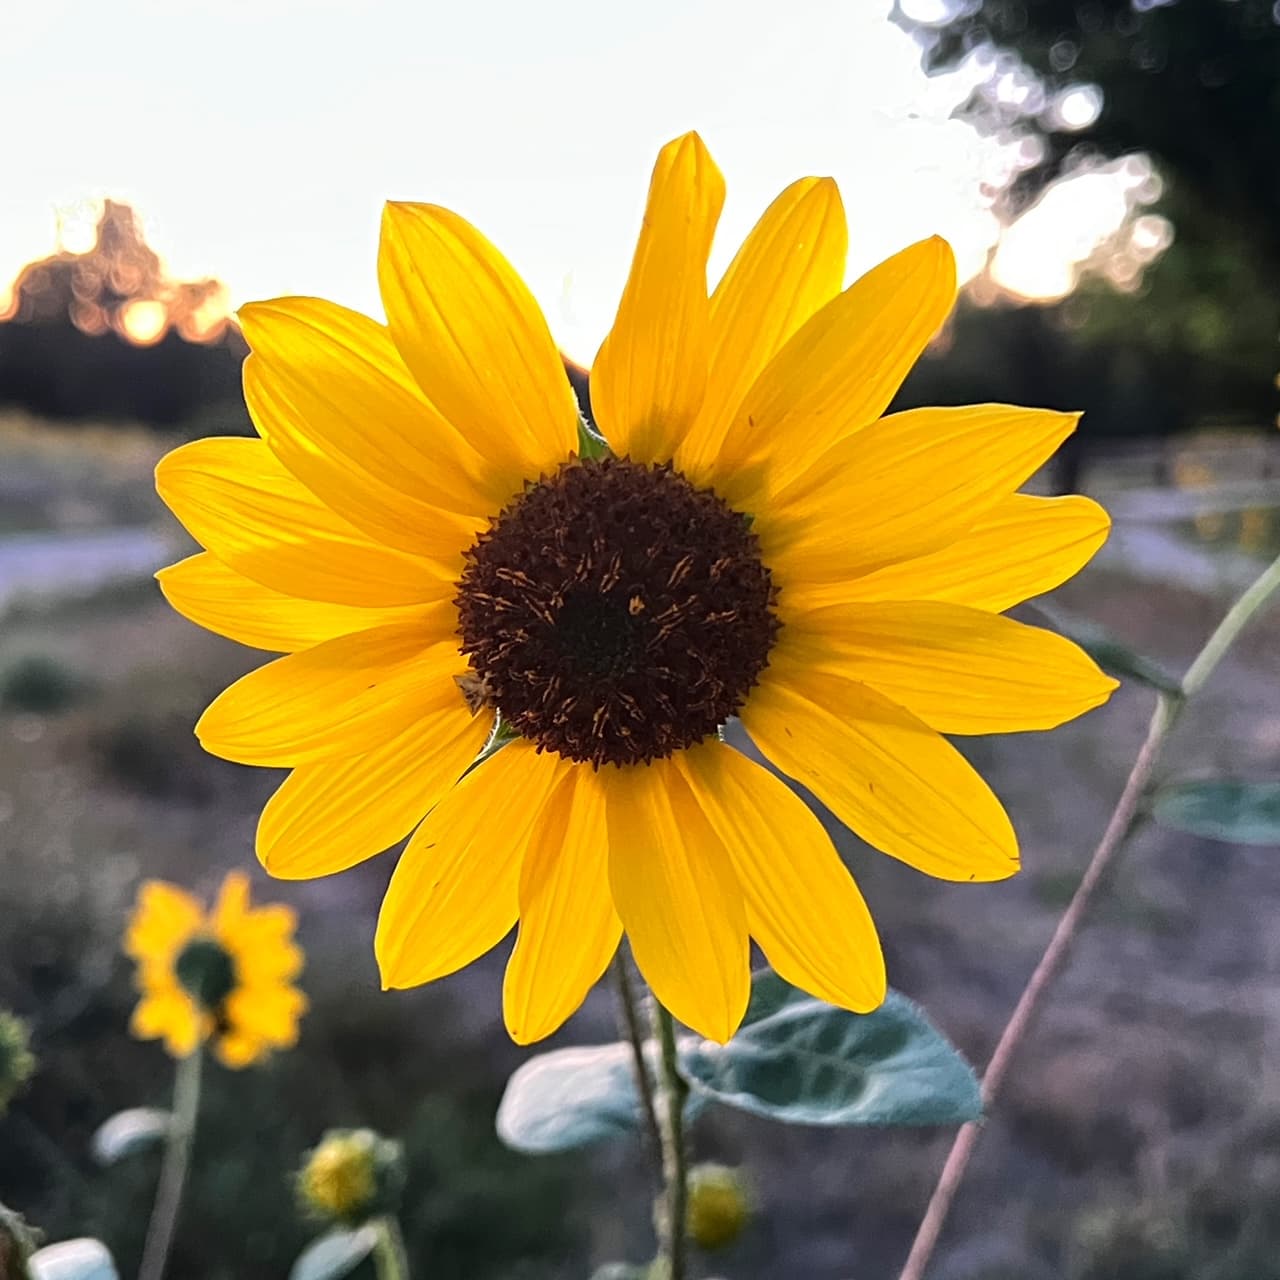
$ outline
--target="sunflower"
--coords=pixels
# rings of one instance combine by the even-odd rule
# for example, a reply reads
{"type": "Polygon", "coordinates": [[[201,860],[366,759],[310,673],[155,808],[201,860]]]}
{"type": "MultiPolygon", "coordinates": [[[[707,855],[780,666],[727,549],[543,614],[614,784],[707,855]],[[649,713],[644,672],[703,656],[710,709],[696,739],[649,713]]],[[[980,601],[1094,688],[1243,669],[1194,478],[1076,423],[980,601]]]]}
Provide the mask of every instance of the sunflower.
{"type": "Polygon", "coordinates": [[[160,494],[206,551],[161,572],[164,593],[186,617],[245,644],[286,653],[222,692],[196,726],[205,749],[236,762],[293,769],[262,813],[256,847],[267,870],[286,879],[337,873],[413,833],[393,873],[377,925],[376,950],[385,987],[413,987],[465,967],[519,925],[503,988],[507,1029],[522,1044],[549,1035],[578,1007],[625,934],[657,999],[689,1027],[719,1042],[732,1036],[747,1006],[752,938],[785,980],[855,1012],[874,1009],[885,995],[884,962],[869,911],[819,820],[776,774],[721,739],[720,728],[736,716],[760,752],[871,844],[933,877],[996,881],[1018,869],[1016,836],[1000,802],[945,736],[1050,728],[1104,702],[1115,685],[1073,643],[1000,614],[1076,573],[1103,541],[1109,520],[1093,501],[1015,492],[1073,430],[1078,415],[997,405],[882,413],[955,301],[954,255],[938,237],[909,246],[843,290],[847,226],[835,183],[808,177],[787,188],[761,217],[709,297],[706,267],[725,184],[701,140],[691,132],[661,150],[617,319],[589,374],[595,434],[584,429],[551,332],[528,289],[491,243],[453,211],[423,204],[387,205],[377,266],[387,326],[322,300],[291,297],[244,308],[246,401],[261,438],[200,440],[172,452],[157,469],[160,494]]]}
{"type": "Polygon", "coordinates": [[[298,1022],[307,1006],[306,997],[291,984],[303,966],[303,954],[292,938],[297,921],[291,908],[281,905],[251,908],[247,876],[234,872],[226,877],[213,910],[206,913],[201,903],[176,885],[154,880],[143,883],[125,939],[125,950],[138,964],[136,979],[142,997],[132,1016],[131,1032],[141,1039],[161,1038],[169,1054],[182,1059],[208,1041],[223,1064],[237,1069],[265,1057],[271,1050],[291,1047],[296,1043],[298,1022]]]}

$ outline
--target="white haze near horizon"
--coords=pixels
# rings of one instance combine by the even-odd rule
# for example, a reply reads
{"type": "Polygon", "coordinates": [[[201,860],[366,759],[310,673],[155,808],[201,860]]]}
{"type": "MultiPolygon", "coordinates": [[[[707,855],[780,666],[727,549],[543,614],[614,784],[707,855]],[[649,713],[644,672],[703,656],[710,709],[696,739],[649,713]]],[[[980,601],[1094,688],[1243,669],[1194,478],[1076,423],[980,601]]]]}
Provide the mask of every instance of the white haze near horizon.
{"type": "MultiPolygon", "coordinates": [[[[572,0],[462,4],[419,0],[7,0],[0,35],[0,291],[25,263],[62,246],[80,248],[102,197],[123,199],[140,211],[148,237],[178,277],[214,275],[227,282],[234,302],[293,293],[321,295],[381,316],[374,269],[381,203],[388,198],[444,203],[472,220],[503,250],[534,289],[566,351],[588,361],[608,327],[626,274],[654,155],[663,141],[698,128],[726,175],[729,194],[712,261],[713,280],[759,213],[782,187],[802,173],[832,174],[840,183],[850,223],[850,277],[912,240],[938,232],[954,243],[964,277],[980,269],[1000,230],[983,193],[1009,172],[1010,150],[951,116],[970,80],[924,76],[913,40],[888,20],[889,0],[651,0],[642,7],[572,0]]],[[[1115,228],[1117,205],[1085,200],[1023,241],[1007,286],[1029,294],[1053,293],[1085,246],[1115,228]]]]}

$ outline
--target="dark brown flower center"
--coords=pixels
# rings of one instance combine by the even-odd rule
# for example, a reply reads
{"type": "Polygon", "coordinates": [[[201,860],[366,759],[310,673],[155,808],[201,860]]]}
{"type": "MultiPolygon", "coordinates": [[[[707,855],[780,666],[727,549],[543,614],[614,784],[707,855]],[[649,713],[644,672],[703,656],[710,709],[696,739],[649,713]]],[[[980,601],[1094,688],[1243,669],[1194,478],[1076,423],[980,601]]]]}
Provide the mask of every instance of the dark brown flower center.
{"type": "Polygon", "coordinates": [[[186,944],[177,955],[174,966],[175,975],[179,983],[207,1012],[216,1013],[237,985],[235,960],[222,945],[211,937],[196,937],[186,944]]]}
{"type": "Polygon", "coordinates": [[[515,499],[468,550],[457,598],[463,652],[471,657],[472,673],[464,683],[469,697],[499,709],[506,724],[544,749],[594,765],[647,763],[707,738],[738,710],[766,664],[780,624],[773,611],[776,591],[746,517],[732,510],[711,490],[697,489],[668,466],[645,466],[622,458],[571,462],[515,499]]]}

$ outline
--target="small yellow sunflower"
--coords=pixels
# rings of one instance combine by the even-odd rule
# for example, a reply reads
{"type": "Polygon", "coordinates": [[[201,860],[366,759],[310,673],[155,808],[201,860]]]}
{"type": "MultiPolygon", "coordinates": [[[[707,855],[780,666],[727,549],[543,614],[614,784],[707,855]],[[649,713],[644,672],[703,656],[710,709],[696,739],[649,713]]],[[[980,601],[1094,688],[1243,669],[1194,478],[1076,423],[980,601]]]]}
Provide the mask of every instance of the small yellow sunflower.
{"type": "Polygon", "coordinates": [[[296,922],[294,910],[282,904],[251,908],[247,876],[234,872],[226,877],[214,908],[207,913],[199,901],[175,885],[159,881],[144,882],[125,939],[125,952],[137,962],[136,982],[142,996],[131,1020],[131,1032],[141,1039],[162,1039],[169,1054],[182,1059],[208,1041],[223,1064],[237,1069],[258,1061],[272,1050],[292,1047],[297,1041],[298,1023],[307,1006],[306,997],[291,984],[303,967],[303,953],[293,939],[296,922]]]}
{"type": "Polygon", "coordinates": [[[158,467],[159,493],[207,551],[161,573],[162,589],[184,616],[245,644],[287,653],[225,690],[196,726],[208,751],[244,763],[293,768],[261,816],[257,851],[268,871],[286,878],[336,873],[414,833],[390,881],[375,944],[385,986],[420,985],[466,966],[520,924],[503,994],[507,1027],[520,1043],[546,1037],[578,1007],[625,933],[655,995],[684,1023],[718,1042],[733,1035],[748,1003],[750,938],[789,982],[852,1011],[876,1008],[886,991],[882,954],[868,910],[819,821],[783,781],[718,736],[735,715],[762,753],[872,844],[928,874],[960,882],[1003,879],[1019,867],[1015,836],[1000,802],[944,736],[1049,728],[1103,703],[1115,685],[1072,643],[999,614],[1075,574],[1104,540],[1109,519],[1093,501],[1016,493],[1073,429],[1077,415],[991,404],[880,415],[955,301],[954,256],[937,237],[908,247],[842,291],[847,231],[838,189],[829,178],[796,181],[764,213],[709,297],[706,267],[725,184],[700,138],[689,133],[661,150],[618,318],[589,373],[593,418],[609,449],[580,446],[579,413],[549,329],[530,292],[499,252],[458,214],[427,204],[389,204],[377,264],[387,326],[318,299],[288,298],[244,308],[246,399],[261,439],[206,439],[175,450],[158,467]],[[517,737],[467,773],[496,722],[517,737]]]}

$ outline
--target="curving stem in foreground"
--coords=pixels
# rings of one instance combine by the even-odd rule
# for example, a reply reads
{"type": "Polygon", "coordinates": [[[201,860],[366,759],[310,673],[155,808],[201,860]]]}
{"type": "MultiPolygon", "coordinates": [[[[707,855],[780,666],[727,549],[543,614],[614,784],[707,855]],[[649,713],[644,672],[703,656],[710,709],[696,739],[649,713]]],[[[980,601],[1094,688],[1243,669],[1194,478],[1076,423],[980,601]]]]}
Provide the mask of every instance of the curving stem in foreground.
{"type": "MultiPolygon", "coordinates": [[[[1063,963],[1108,870],[1134,826],[1163,745],[1188,700],[1201,689],[1246,625],[1280,587],[1280,557],[1239,598],[1197,654],[1175,692],[1160,692],[1144,741],[1102,837],[1092,855],[1087,870],[1002,1033],[982,1080],[983,1112],[991,1113],[1012,1061],[1063,963]]],[[[982,1131],[978,1122],[963,1125],[954,1141],[919,1228],[899,1280],[922,1280],[982,1131]]]]}

